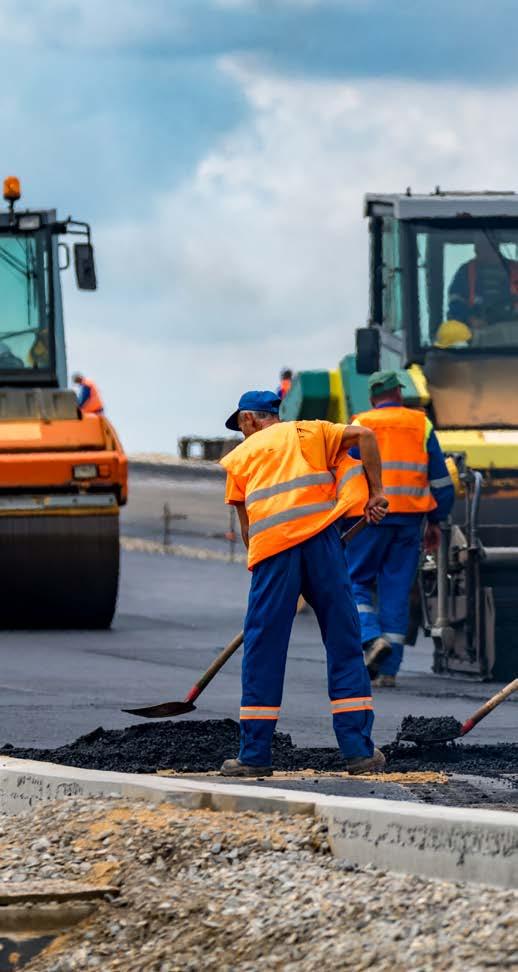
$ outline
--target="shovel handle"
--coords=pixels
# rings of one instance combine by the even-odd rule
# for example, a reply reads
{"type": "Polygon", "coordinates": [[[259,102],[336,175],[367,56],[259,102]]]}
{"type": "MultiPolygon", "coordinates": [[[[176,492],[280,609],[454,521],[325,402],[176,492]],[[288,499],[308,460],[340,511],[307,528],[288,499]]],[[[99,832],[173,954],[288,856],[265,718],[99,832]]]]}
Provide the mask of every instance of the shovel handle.
{"type": "MultiPolygon", "coordinates": [[[[360,533],[368,524],[367,518],[364,514],[350,529],[340,534],[340,541],[344,546],[360,533]]],[[[386,509],[389,505],[386,499],[381,505],[386,509]]]]}
{"type": "Polygon", "coordinates": [[[363,530],[367,524],[367,520],[365,516],[362,516],[348,531],[344,531],[340,536],[341,543],[345,546],[349,542],[363,530]]]}
{"type": "Polygon", "coordinates": [[[518,678],[516,678],[493,696],[487,701],[469,718],[465,721],[461,728],[459,735],[463,736],[473,729],[475,725],[479,722],[490,712],[497,706],[512,694],[518,690],[518,678]]]}
{"type": "Polygon", "coordinates": [[[240,631],[218,655],[196,683],[192,687],[187,694],[184,700],[186,702],[193,702],[197,698],[227,661],[238,649],[242,645],[244,638],[244,631],[240,631]]]}

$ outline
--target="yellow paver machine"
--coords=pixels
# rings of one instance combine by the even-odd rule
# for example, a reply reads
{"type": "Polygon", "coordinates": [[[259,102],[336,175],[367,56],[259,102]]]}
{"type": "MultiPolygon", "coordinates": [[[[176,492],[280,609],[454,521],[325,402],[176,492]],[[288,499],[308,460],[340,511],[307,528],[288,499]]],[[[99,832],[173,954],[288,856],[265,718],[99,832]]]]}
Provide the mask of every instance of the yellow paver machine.
{"type": "Polygon", "coordinates": [[[368,407],[368,375],[382,367],[400,371],[405,404],[425,410],[434,423],[443,449],[450,457],[459,496],[451,523],[443,524],[441,545],[437,556],[423,558],[419,576],[419,594],[413,605],[414,630],[419,622],[434,641],[434,670],[439,673],[462,672],[482,677],[507,680],[518,675],[518,195],[511,193],[481,193],[443,192],[439,188],[431,195],[395,194],[367,195],[364,202],[370,237],[370,308],[368,326],[356,331],[356,353],[346,355],[336,370],[300,372],[282,406],[283,418],[325,418],[341,422],[368,407]]]}
{"type": "Polygon", "coordinates": [[[0,213],[0,588],[0,627],[55,627],[100,628],[110,625],[116,604],[119,569],[119,508],[127,499],[127,460],[117,436],[108,419],[102,414],[83,415],[77,406],[75,394],[67,389],[65,342],[60,280],[61,271],[67,268],[71,258],[65,235],[74,237],[73,254],[78,288],[92,291],[97,287],[89,224],[57,219],[55,211],[23,210],[16,205],[20,197],[19,181],[12,176],[4,181],[5,212],[0,213]]]}

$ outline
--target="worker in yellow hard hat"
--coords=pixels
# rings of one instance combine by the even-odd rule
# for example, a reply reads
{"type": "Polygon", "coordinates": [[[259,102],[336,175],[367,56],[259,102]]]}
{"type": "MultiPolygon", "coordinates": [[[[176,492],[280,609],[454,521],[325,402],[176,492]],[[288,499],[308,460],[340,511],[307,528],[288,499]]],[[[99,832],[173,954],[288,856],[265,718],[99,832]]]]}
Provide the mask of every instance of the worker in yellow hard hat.
{"type": "Polygon", "coordinates": [[[473,335],[472,331],[465,323],[455,319],[450,319],[443,322],[438,329],[434,342],[434,346],[441,349],[465,347],[469,344],[473,335]]]}

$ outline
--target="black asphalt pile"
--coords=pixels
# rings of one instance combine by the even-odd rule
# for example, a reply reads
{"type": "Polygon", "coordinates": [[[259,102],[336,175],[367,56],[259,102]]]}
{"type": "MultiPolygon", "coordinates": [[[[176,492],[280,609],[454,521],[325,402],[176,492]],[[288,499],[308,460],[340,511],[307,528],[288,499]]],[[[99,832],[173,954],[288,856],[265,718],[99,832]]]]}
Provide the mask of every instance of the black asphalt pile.
{"type": "Polygon", "coordinates": [[[451,740],[459,737],[462,724],[452,716],[444,716],[428,718],[420,716],[416,717],[409,715],[403,719],[396,741],[403,740],[411,740],[420,745],[443,740],[451,740]]]}
{"type": "MultiPolygon", "coordinates": [[[[123,730],[106,730],[100,727],[69,744],[56,749],[21,749],[3,746],[2,752],[9,756],[53,762],[84,768],[137,773],[153,773],[160,769],[171,769],[181,772],[203,772],[219,769],[224,759],[237,756],[239,748],[239,724],[231,719],[218,720],[168,721],[140,723],[123,730]]],[[[294,748],[290,736],[276,732],[273,747],[274,762],[286,767],[294,748]]]]}
{"type": "Polygon", "coordinates": [[[411,744],[402,745],[396,742],[382,748],[387,759],[387,768],[392,772],[437,771],[475,775],[497,779],[508,774],[518,774],[518,744],[472,745],[450,743],[419,747],[411,744]]]}
{"type": "MultiPolygon", "coordinates": [[[[231,719],[202,721],[195,720],[140,723],[123,730],[106,730],[100,727],[69,744],[56,749],[20,749],[7,744],[1,751],[7,755],[93,769],[140,773],[152,773],[164,768],[184,772],[205,772],[218,770],[224,759],[237,755],[239,747],[239,724],[231,719]]],[[[518,744],[505,744],[482,746],[451,743],[426,747],[395,742],[383,748],[387,759],[387,771],[406,772],[430,770],[464,773],[496,778],[506,774],[518,774],[518,744]]],[[[321,773],[344,770],[344,762],[337,748],[300,748],[293,745],[290,735],[276,732],[273,741],[273,762],[277,770],[313,769],[321,773]]]]}

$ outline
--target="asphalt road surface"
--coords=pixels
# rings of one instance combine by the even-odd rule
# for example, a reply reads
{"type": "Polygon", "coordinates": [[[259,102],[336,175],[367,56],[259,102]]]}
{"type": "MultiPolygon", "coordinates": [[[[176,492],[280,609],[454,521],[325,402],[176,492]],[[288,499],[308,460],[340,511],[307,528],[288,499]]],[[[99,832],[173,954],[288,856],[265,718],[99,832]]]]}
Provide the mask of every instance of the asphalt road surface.
{"type": "MultiPolygon", "coordinates": [[[[133,552],[123,554],[119,608],[111,632],[6,632],[1,636],[0,699],[0,745],[8,742],[20,746],[55,747],[97,727],[120,728],[138,721],[120,712],[121,706],[134,706],[181,698],[226,642],[241,628],[250,578],[244,565],[194,560],[133,552]]],[[[496,687],[461,678],[441,678],[430,674],[431,642],[424,642],[408,650],[397,690],[379,690],[375,696],[375,739],[382,744],[393,739],[402,717],[408,713],[428,715],[451,714],[463,721],[496,687]]],[[[292,734],[293,740],[300,745],[334,745],[327,701],[324,654],[314,616],[310,612],[296,618],[290,649],[284,703],[279,728],[292,734]]],[[[240,657],[239,651],[201,697],[198,710],[185,718],[238,717],[240,657]]],[[[508,700],[469,735],[472,742],[518,741],[518,701],[508,700]]]]}

